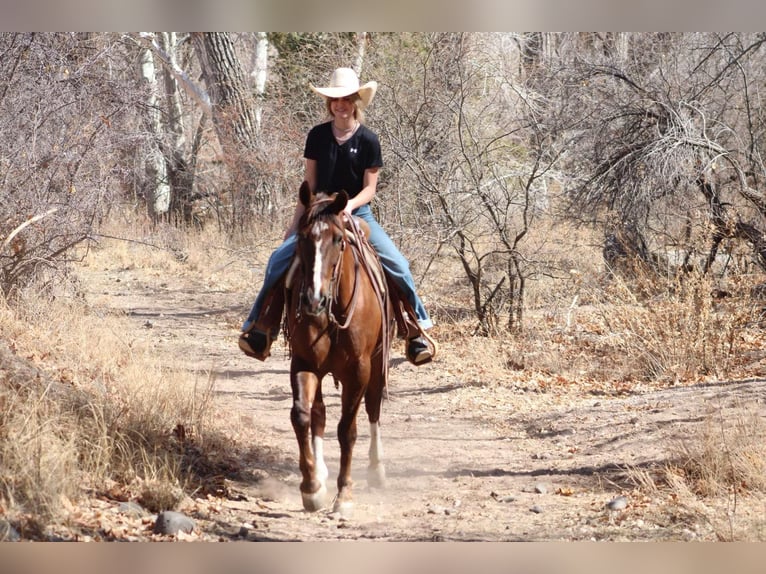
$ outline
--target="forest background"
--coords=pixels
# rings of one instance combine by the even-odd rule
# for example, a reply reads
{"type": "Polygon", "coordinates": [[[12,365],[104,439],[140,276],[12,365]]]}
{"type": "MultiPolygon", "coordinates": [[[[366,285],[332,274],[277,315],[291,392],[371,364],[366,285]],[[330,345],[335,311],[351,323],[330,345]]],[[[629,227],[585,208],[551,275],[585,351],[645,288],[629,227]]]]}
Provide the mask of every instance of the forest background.
{"type": "MultiPolygon", "coordinates": [[[[185,474],[173,461],[172,429],[182,420],[192,429],[205,412],[199,397],[169,401],[166,413],[127,405],[125,396],[111,396],[111,381],[125,374],[90,355],[75,373],[49,347],[32,348],[47,337],[33,330],[42,324],[50,342],[64,339],[54,312],[58,303],[78,308],[77,266],[94,262],[116,244],[146,247],[179,273],[208,266],[210,275],[240,287],[247,302],[261,278],[224,276],[230,266],[266,259],[290,220],[302,174],[305,132],[324,118],[322,103],[307,85],[323,85],[336,66],[354,67],[363,82],[373,79],[380,85],[365,122],[380,135],[385,161],[374,206],[376,216],[411,262],[418,286],[445,342],[481,341],[492,348],[492,368],[515,377],[541,375],[540,387],[582,385],[629,393],[644,388],[763,376],[762,321],[766,256],[766,167],[761,149],[766,143],[764,33],[159,33],[5,33],[0,36],[0,276],[3,369],[2,408],[3,449],[0,498],[6,511],[23,509],[28,524],[43,525],[61,510],[61,492],[71,493],[70,477],[83,471],[96,483],[141,481],[152,492],[172,491],[185,474]],[[30,360],[58,373],[34,384],[19,375],[18,359],[30,360]],[[40,442],[57,444],[46,456],[40,442]],[[76,378],[77,394],[63,389],[76,378]]],[[[95,349],[93,341],[76,341],[79,349],[95,349]]]]}

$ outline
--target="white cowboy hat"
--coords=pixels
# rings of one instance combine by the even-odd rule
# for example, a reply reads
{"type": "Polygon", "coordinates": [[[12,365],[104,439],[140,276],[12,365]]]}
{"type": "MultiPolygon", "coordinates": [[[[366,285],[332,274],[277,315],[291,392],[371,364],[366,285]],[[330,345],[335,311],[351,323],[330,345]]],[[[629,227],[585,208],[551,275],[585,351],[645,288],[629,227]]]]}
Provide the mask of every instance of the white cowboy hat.
{"type": "Polygon", "coordinates": [[[326,98],[342,98],[353,94],[358,93],[361,99],[361,108],[367,107],[373,99],[377,89],[377,82],[371,80],[360,87],[358,76],[353,69],[341,67],[333,71],[328,87],[316,87],[309,83],[312,90],[326,98]]]}

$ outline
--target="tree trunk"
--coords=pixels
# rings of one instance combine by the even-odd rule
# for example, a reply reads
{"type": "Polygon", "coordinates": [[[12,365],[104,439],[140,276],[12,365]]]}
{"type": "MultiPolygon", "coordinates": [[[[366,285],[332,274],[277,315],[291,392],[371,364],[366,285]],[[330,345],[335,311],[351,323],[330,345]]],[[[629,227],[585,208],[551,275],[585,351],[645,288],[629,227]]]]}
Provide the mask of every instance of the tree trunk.
{"type": "Polygon", "coordinates": [[[147,115],[146,121],[154,140],[145,160],[145,170],[148,181],[146,192],[147,209],[152,220],[157,220],[167,216],[171,198],[171,191],[168,179],[167,168],[161,142],[163,133],[161,113],[158,103],[158,88],[152,51],[147,49],[141,52],[141,74],[148,87],[146,102],[147,115]]]}
{"type": "Polygon", "coordinates": [[[257,100],[255,109],[256,127],[256,133],[260,134],[262,117],[262,100],[265,94],[268,66],[268,50],[269,44],[266,32],[257,32],[255,49],[254,62],[252,74],[254,80],[255,92],[257,100]]]}
{"type": "Polygon", "coordinates": [[[183,123],[183,112],[179,89],[176,79],[170,69],[178,67],[177,60],[177,37],[175,32],[165,32],[160,35],[161,46],[169,58],[169,66],[163,66],[163,77],[165,89],[166,109],[166,134],[164,152],[165,160],[168,167],[168,178],[171,189],[170,208],[176,220],[187,224],[192,223],[193,217],[192,197],[194,173],[190,168],[185,154],[186,138],[183,123]]]}
{"type": "Polygon", "coordinates": [[[355,64],[354,69],[359,77],[362,77],[365,54],[365,49],[367,37],[367,32],[358,32],[356,37],[357,41],[357,52],[355,64]]]}
{"type": "Polygon", "coordinates": [[[231,193],[232,225],[242,228],[247,214],[252,208],[257,207],[261,210],[268,207],[269,198],[262,188],[258,170],[259,156],[256,113],[254,103],[248,92],[243,71],[235,52],[234,45],[228,33],[193,33],[194,48],[201,65],[203,78],[210,96],[213,122],[231,178],[231,193]]]}

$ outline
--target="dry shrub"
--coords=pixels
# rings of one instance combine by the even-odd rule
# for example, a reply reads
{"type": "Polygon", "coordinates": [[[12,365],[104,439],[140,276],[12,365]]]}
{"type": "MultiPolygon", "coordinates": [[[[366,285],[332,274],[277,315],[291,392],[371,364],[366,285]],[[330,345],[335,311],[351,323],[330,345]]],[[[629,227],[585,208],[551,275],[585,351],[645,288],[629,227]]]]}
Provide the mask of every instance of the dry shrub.
{"type": "Polygon", "coordinates": [[[9,508],[22,508],[26,511],[43,517],[52,515],[60,503],[61,497],[70,497],[76,493],[79,478],[76,440],[73,431],[76,426],[75,418],[64,410],[48,396],[51,386],[33,385],[26,387],[9,388],[0,383],[0,505],[9,508]]]}
{"type": "Polygon", "coordinates": [[[719,378],[730,376],[740,349],[743,333],[754,325],[755,314],[748,290],[743,285],[725,293],[719,289],[713,275],[693,272],[667,281],[649,274],[637,274],[630,285],[619,276],[614,276],[603,292],[603,301],[598,307],[605,331],[610,336],[613,353],[629,360],[625,365],[626,370],[641,379],[669,383],[698,380],[710,376],[719,378]]]}
{"type": "Polygon", "coordinates": [[[709,417],[698,436],[684,442],[677,456],[675,472],[681,476],[695,494],[704,497],[711,497],[723,494],[752,491],[766,494],[766,430],[762,416],[741,408],[734,411],[721,409],[709,417]]]}
{"type": "Polygon", "coordinates": [[[684,528],[700,535],[727,541],[766,541],[766,521],[761,513],[766,499],[766,428],[763,417],[750,406],[736,404],[729,408],[711,409],[700,428],[670,448],[667,463],[651,471],[644,469],[630,469],[628,476],[638,490],[651,499],[661,502],[647,513],[656,522],[670,528],[684,528]]]}
{"type": "MultiPolygon", "coordinates": [[[[190,374],[166,357],[158,356],[147,341],[128,336],[130,328],[124,316],[105,316],[76,296],[76,285],[60,284],[55,297],[48,297],[31,286],[21,291],[12,308],[3,303],[0,315],[0,340],[11,341],[0,371],[0,501],[8,514],[29,512],[44,519],[56,516],[64,499],[77,497],[87,490],[107,491],[114,496],[150,501],[153,507],[168,507],[178,502],[180,489],[188,478],[184,452],[187,442],[204,440],[211,397],[211,381],[203,374],[190,374]],[[184,429],[184,442],[173,432],[180,427],[184,429]]],[[[154,255],[153,265],[164,270],[172,269],[175,259],[171,250],[165,250],[163,256],[154,255]]],[[[117,266],[126,264],[117,250],[104,258],[117,266]]]]}

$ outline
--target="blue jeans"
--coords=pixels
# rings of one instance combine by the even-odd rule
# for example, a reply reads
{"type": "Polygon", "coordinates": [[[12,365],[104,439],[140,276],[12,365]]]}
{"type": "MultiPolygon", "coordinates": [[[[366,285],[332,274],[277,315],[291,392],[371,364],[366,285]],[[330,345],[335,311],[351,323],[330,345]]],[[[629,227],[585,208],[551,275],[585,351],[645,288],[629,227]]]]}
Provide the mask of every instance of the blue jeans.
{"type": "MultiPolygon", "coordinates": [[[[413,308],[420,327],[425,330],[431,328],[433,324],[421,300],[417,294],[408,261],[400,252],[385,231],[375,219],[368,204],[355,210],[352,214],[364,220],[369,224],[370,230],[369,242],[376,251],[381,261],[382,266],[388,275],[400,289],[413,308]]],[[[263,284],[247,319],[241,329],[245,332],[259,316],[261,307],[266,296],[279,280],[287,272],[295,252],[297,237],[294,233],[284,241],[271,255],[267,265],[263,284]]]]}

